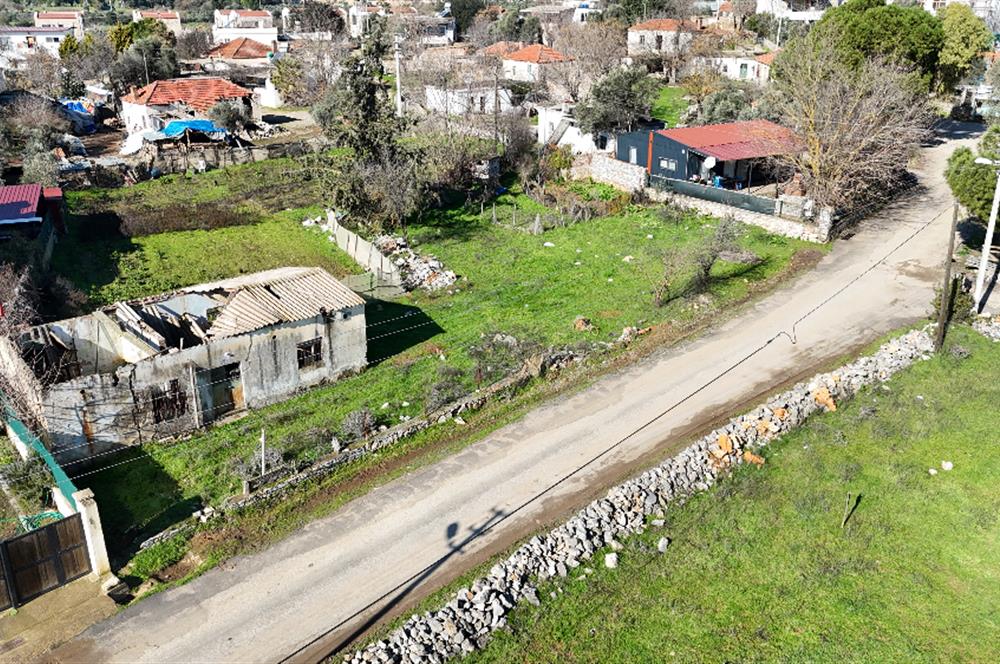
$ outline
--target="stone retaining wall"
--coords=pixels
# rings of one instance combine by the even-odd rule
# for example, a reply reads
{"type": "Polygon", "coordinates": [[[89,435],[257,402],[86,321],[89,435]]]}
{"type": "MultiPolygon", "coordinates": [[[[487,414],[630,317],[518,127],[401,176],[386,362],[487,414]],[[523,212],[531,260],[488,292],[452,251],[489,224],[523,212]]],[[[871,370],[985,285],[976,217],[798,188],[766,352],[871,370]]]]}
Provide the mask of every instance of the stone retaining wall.
{"type": "Polygon", "coordinates": [[[613,157],[603,153],[594,153],[591,157],[589,175],[592,180],[614,186],[631,193],[638,192],[645,188],[648,180],[646,170],[642,166],[617,160],[613,157]]]}
{"type": "MultiPolygon", "coordinates": [[[[742,463],[763,463],[754,451],[801,425],[812,414],[836,409],[836,401],[850,397],[863,387],[884,380],[932,352],[933,342],[927,331],[912,331],[881,346],[875,354],[858,359],[833,372],[820,374],[771,399],[697,441],[672,458],[633,479],[610,490],[604,498],[596,500],[549,533],[533,537],[468,588],[463,588],[441,609],[412,617],[386,638],[344,657],[350,663],[373,662],[415,663],[441,662],[486,646],[493,632],[507,625],[507,615],[521,600],[538,605],[537,582],[564,575],[619,538],[644,531],[648,517],[663,514],[664,510],[694,494],[709,489],[727,469],[742,463]]],[[[604,563],[611,567],[618,563],[609,552],[604,563]]]]}

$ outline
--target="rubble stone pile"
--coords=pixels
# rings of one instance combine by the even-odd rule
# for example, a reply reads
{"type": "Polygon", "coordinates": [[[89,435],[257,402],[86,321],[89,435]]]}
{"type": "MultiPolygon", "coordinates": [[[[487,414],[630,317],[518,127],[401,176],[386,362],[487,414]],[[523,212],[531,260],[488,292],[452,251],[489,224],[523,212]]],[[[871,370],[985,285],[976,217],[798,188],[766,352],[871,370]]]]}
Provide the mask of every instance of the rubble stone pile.
{"type": "MultiPolygon", "coordinates": [[[[673,502],[681,503],[694,493],[707,490],[728,468],[743,463],[763,464],[764,460],[753,451],[802,424],[811,414],[836,408],[836,401],[849,397],[865,386],[885,380],[919,359],[927,359],[934,346],[927,331],[912,331],[881,346],[875,354],[861,358],[833,372],[816,375],[700,439],[669,460],[616,487],[549,533],[533,537],[505,560],[493,566],[488,575],[460,590],[442,609],[412,617],[386,638],[345,657],[349,663],[376,662],[410,663],[441,662],[486,646],[493,632],[506,626],[508,614],[520,600],[537,606],[540,602],[536,584],[549,578],[564,577],[605,548],[621,550],[618,538],[644,531],[649,517],[661,517],[673,502]]],[[[619,553],[604,557],[606,567],[617,567],[619,553]]],[[[665,551],[670,538],[665,538],[661,550],[665,551]]],[[[651,525],[663,524],[658,518],[651,525]]]]}
{"type": "Polygon", "coordinates": [[[973,324],[973,329],[996,342],[1000,342],[1000,315],[994,317],[977,319],[973,324]]]}
{"type": "Polygon", "coordinates": [[[410,291],[420,288],[430,291],[435,291],[445,289],[453,285],[457,281],[457,276],[452,270],[447,270],[439,260],[433,256],[419,255],[410,248],[404,238],[393,236],[383,235],[374,239],[373,244],[382,254],[387,256],[399,267],[403,282],[402,286],[405,290],[410,291]]]}

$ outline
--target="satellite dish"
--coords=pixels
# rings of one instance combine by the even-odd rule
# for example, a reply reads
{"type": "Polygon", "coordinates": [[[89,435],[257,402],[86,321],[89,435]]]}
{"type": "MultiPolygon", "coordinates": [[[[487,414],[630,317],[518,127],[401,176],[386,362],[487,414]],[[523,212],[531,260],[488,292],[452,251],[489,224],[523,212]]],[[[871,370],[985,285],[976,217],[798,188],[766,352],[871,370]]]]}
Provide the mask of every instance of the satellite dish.
{"type": "Polygon", "coordinates": [[[709,169],[714,168],[717,164],[716,158],[712,156],[709,156],[704,160],[703,165],[705,169],[709,169]]]}

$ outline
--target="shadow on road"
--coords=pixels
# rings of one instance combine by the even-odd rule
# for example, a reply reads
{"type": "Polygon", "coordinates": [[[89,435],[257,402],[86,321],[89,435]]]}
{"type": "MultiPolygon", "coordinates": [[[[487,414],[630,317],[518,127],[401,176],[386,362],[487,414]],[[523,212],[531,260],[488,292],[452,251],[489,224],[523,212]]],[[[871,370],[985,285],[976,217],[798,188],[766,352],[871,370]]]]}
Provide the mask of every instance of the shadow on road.
{"type": "Polygon", "coordinates": [[[468,527],[466,536],[458,542],[454,541],[460,530],[460,524],[454,521],[447,526],[445,536],[450,551],[422,570],[372,602],[362,609],[349,616],[287,657],[284,661],[292,661],[350,622],[381,602],[385,601],[378,610],[369,616],[359,625],[348,634],[338,638],[335,643],[323,644],[324,655],[335,653],[364,635],[367,630],[376,625],[399,604],[438,570],[457,554],[463,553],[466,546],[507,517],[507,513],[494,507],[490,515],[482,524],[468,527]]]}

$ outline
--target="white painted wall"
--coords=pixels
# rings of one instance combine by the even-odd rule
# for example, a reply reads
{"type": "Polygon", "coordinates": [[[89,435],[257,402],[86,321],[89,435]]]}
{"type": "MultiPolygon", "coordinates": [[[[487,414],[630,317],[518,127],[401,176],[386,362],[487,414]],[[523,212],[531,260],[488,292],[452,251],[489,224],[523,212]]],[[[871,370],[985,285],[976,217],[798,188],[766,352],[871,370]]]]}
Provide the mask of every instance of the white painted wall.
{"type": "Polygon", "coordinates": [[[686,31],[641,30],[629,29],[627,33],[627,49],[628,55],[633,56],[654,53],[676,54],[687,49],[693,40],[693,33],[686,31]]]}
{"type": "Polygon", "coordinates": [[[508,111],[513,107],[510,91],[506,88],[500,87],[494,96],[494,86],[449,89],[427,85],[425,89],[425,100],[426,108],[430,111],[451,115],[474,114],[490,114],[494,112],[495,105],[499,100],[499,109],[501,113],[508,111]]]}

